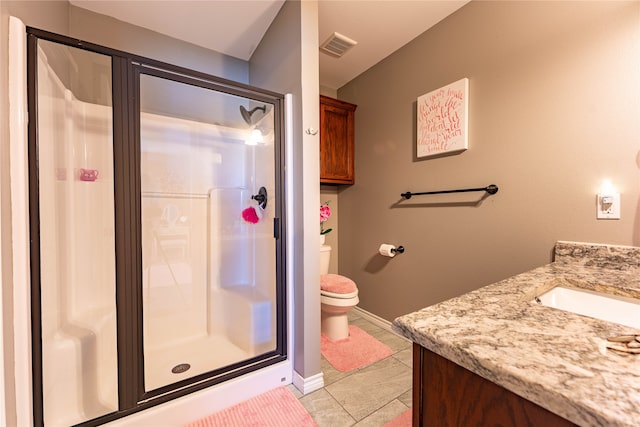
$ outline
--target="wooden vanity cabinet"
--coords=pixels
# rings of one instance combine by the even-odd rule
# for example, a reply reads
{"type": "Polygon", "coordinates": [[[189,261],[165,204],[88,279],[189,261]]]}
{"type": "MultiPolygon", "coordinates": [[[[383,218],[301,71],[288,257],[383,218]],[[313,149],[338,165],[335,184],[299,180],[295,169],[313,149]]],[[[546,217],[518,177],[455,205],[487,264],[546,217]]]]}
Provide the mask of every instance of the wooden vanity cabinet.
{"type": "Polygon", "coordinates": [[[326,184],[354,184],[354,114],[357,106],[349,103],[324,96],[320,96],[320,182],[326,184]]]}
{"type": "Polygon", "coordinates": [[[494,383],[419,345],[413,343],[413,426],[461,427],[466,426],[524,426],[567,427],[576,425],[536,404],[517,395],[494,383]]]}

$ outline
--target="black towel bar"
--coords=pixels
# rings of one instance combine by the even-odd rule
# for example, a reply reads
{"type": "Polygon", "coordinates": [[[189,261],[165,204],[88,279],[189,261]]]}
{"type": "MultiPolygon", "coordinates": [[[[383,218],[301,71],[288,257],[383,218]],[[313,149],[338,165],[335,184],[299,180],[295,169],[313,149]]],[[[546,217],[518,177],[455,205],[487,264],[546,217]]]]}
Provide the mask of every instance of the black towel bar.
{"type": "Polygon", "coordinates": [[[439,194],[452,193],[469,192],[484,191],[491,195],[495,194],[499,191],[498,185],[492,184],[486,187],[466,189],[450,190],[435,191],[427,192],[421,192],[417,193],[407,192],[401,194],[401,197],[405,199],[409,199],[413,196],[422,195],[428,195],[439,194]]]}

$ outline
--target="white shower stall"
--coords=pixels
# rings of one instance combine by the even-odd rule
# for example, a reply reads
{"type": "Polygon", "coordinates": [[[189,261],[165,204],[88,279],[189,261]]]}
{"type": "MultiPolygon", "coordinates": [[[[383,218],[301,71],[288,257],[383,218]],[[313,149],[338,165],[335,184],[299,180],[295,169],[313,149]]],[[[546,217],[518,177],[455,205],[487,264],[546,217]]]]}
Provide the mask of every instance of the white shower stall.
{"type": "Polygon", "coordinates": [[[195,394],[286,359],[286,303],[284,261],[282,197],[281,100],[246,89],[188,76],[183,70],[166,72],[135,63],[131,66],[135,101],[117,95],[112,76],[116,56],[41,38],[31,43],[35,48],[32,80],[38,83],[33,104],[38,112],[30,146],[30,191],[38,206],[31,206],[31,230],[37,234],[32,260],[32,310],[39,314],[34,327],[34,360],[42,373],[34,377],[36,421],[48,426],[64,426],[84,423],[99,424],[120,419],[122,412],[151,407],[155,398],[173,404],[166,396],[195,394]],[[120,144],[135,144],[133,159],[123,166],[120,144]],[[258,113],[243,118],[242,109],[260,106],[258,113]],[[133,390],[135,401],[127,403],[122,390],[133,390]],[[132,281],[122,279],[125,267],[134,272],[132,281]],[[125,102],[129,111],[124,126],[120,115],[125,102]],[[135,372],[134,378],[123,378],[126,372],[135,372]],[[121,204],[132,202],[123,212],[121,204]],[[132,137],[122,143],[124,133],[132,137]],[[250,221],[243,213],[254,213],[250,221]]]}
{"type": "MultiPolygon", "coordinates": [[[[264,140],[261,146],[246,145],[249,135],[246,131],[142,112],[141,118],[142,168],[143,268],[143,283],[145,354],[145,382],[147,389],[155,389],[174,382],[182,376],[199,374],[249,358],[275,348],[275,288],[271,279],[275,276],[275,253],[273,249],[273,207],[268,204],[263,210],[251,198],[258,182],[267,182],[274,169],[256,167],[256,159],[273,144],[264,140]],[[256,225],[243,220],[241,213],[247,208],[259,209],[262,217],[256,225]],[[186,363],[191,366],[187,371],[176,373],[171,370],[186,363]]],[[[271,184],[267,192],[274,192],[271,184]]]]}

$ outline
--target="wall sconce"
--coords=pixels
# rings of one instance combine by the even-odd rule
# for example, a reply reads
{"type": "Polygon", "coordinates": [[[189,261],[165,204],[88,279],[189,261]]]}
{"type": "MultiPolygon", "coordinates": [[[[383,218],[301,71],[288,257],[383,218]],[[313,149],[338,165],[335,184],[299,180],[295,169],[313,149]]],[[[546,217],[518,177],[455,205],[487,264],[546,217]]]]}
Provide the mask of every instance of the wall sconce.
{"type": "Polygon", "coordinates": [[[609,180],[604,180],[598,194],[596,199],[597,205],[597,219],[620,219],[620,194],[609,180]]]}

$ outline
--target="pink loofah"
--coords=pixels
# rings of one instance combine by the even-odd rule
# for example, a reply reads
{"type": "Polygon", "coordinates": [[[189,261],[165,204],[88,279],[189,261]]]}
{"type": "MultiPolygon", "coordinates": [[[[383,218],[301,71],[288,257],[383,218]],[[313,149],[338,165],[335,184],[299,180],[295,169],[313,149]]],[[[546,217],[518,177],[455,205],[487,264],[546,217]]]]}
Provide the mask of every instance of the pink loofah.
{"type": "Polygon", "coordinates": [[[258,223],[259,219],[260,219],[254,207],[248,207],[242,211],[242,217],[245,221],[249,223],[254,224],[258,223]]]}

